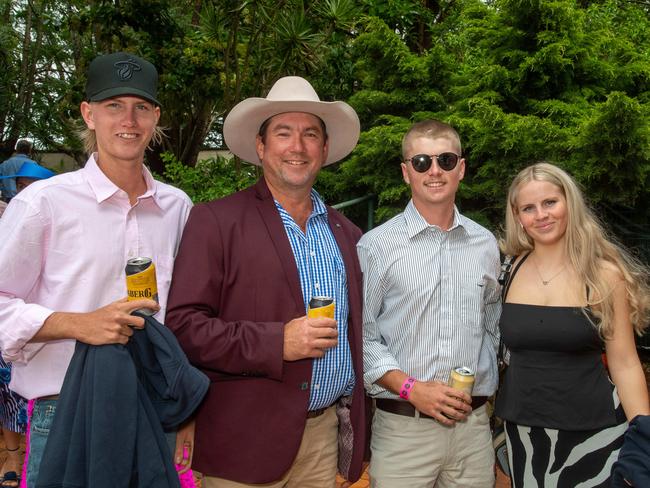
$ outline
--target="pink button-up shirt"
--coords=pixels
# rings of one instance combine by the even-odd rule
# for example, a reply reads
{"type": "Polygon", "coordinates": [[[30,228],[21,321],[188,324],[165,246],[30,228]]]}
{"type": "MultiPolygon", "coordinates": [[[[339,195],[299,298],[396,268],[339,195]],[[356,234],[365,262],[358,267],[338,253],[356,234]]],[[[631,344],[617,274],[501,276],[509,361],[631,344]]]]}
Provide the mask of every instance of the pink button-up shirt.
{"type": "Polygon", "coordinates": [[[192,204],[186,194],[175,188],[154,180],[147,169],[143,169],[147,190],[132,207],[126,193],[114,184],[103,174],[92,155],[83,169],[33,183],[14,198],[0,220],[0,349],[5,359],[13,362],[11,388],[28,399],[58,394],[75,347],[75,340],[62,340],[45,343],[28,343],[52,312],[89,312],[126,296],[125,265],[129,257],[150,256],[155,262],[161,311],[155,317],[163,322],[174,258],[177,252],[182,232],[192,204]]]}

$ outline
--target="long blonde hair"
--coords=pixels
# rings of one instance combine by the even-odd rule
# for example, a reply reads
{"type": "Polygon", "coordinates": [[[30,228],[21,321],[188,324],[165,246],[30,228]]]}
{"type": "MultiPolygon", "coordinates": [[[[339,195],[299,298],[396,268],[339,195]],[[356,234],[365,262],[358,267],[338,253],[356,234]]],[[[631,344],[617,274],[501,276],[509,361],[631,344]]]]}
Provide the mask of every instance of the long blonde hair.
{"type": "MultiPolygon", "coordinates": [[[[77,133],[84,146],[84,150],[87,156],[97,151],[97,142],[95,130],[88,128],[82,119],[78,125],[77,133]]],[[[162,143],[163,138],[165,137],[164,128],[160,126],[156,126],[148,146],[150,149],[154,145],[158,145],[162,143]]]]}
{"type": "Polygon", "coordinates": [[[602,338],[611,338],[614,312],[613,284],[606,281],[602,272],[602,260],[611,263],[620,271],[624,280],[630,308],[630,321],[639,336],[647,326],[650,318],[650,273],[648,268],[610,237],[586,203],[583,195],[577,184],[571,176],[555,165],[545,162],[541,162],[532,165],[519,172],[510,185],[507,202],[505,237],[502,243],[502,249],[505,254],[517,255],[534,250],[534,242],[519,224],[517,217],[517,199],[520,188],[531,181],[543,181],[551,183],[560,189],[567,202],[567,225],[565,237],[566,252],[572,265],[581,281],[587,285],[589,292],[587,303],[597,320],[596,325],[602,338]]]}

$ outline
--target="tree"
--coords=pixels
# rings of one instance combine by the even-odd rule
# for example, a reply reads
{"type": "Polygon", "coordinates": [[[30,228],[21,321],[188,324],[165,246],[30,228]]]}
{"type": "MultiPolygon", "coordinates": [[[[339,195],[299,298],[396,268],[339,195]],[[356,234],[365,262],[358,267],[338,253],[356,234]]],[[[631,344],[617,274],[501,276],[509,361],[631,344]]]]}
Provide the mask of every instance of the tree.
{"type": "MultiPolygon", "coordinates": [[[[322,69],[331,73],[330,61],[344,69],[345,56],[340,56],[351,36],[357,12],[354,0],[329,0],[305,4],[302,0],[260,0],[253,2],[241,0],[130,0],[124,1],[34,0],[29,2],[0,0],[0,13],[7,21],[0,30],[4,42],[0,52],[5,68],[0,80],[7,93],[0,106],[1,142],[7,152],[19,134],[31,134],[44,146],[51,148],[69,147],[81,162],[83,158],[75,131],[88,63],[99,53],[123,50],[141,55],[157,65],[160,74],[159,97],[163,105],[162,123],[167,129],[167,138],[148,153],[148,163],[161,174],[165,164],[160,154],[167,150],[186,165],[193,165],[208,134],[235,103],[248,96],[261,96],[279,76],[291,74],[310,76],[322,69]]],[[[328,93],[351,90],[352,78],[339,75],[321,83],[328,93]]]]}
{"type": "Polygon", "coordinates": [[[63,93],[68,88],[73,77],[74,65],[68,64],[69,50],[58,28],[66,11],[56,10],[57,4],[48,0],[18,1],[0,0],[0,14],[3,20],[0,30],[0,156],[6,156],[11,153],[18,138],[31,135],[43,145],[57,150],[66,144],[62,142],[72,133],[64,115],[67,107],[63,93]]]}
{"type": "MultiPolygon", "coordinates": [[[[422,50],[396,27],[396,18],[369,17],[355,42],[353,52],[360,88],[349,100],[361,116],[364,130],[360,143],[348,161],[335,168],[336,175],[330,178],[339,188],[354,189],[357,194],[374,193],[380,198],[376,216],[382,220],[401,210],[410,195],[399,177],[400,139],[411,122],[432,116],[449,122],[460,131],[468,168],[458,196],[461,210],[496,229],[502,220],[505,194],[510,179],[522,167],[536,160],[553,160],[570,171],[584,186],[587,194],[596,205],[610,201],[627,207],[647,201],[648,155],[648,86],[650,22],[644,6],[612,0],[583,5],[570,0],[504,0],[487,3],[474,0],[464,0],[454,3],[434,6],[426,26],[431,38],[431,48],[422,50]]],[[[401,25],[415,25],[417,15],[401,12],[401,25]]],[[[638,218],[648,220],[647,204],[638,218]]]]}

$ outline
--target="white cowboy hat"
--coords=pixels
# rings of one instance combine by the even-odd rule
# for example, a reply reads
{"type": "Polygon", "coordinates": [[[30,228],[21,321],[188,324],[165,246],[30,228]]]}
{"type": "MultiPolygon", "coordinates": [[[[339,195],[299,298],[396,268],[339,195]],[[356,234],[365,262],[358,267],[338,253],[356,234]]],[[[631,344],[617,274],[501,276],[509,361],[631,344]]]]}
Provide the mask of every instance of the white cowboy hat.
{"type": "Polygon", "coordinates": [[[322,102],[309,82],[301,77],[289,76],[280,79],[273,85],[266,98],[248,98],[237,104],[226,117],[223,128],[223,134],[226,144],[231,152],[243,160],[257,165],[261,165],[256,149],[255,141],[260,127],[264,121],[275,115],[288,112],[301,112],[313,114],[323,120],[327,129],[329,150],[327,159],[323,165],[329,165],[346,157],[355,147],[359,138],[360,128],[359,118],[353,108],[345,102],[322,102]]]}

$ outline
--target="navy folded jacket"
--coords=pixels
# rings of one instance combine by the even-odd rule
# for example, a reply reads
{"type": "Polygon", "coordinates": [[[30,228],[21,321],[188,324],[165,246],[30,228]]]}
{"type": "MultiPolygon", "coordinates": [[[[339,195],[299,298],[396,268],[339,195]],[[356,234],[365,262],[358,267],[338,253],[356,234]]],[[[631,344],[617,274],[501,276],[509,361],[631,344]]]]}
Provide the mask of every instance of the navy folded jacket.
{"type": "Polygon", "coordinates": [[[172,333],[152,317],[144,317],[146,322],[144,329],[137,329],[127,345],[113,345],[93,346],[78,342],[64,381],[41,464],[36,488],[160,488],[180,486],[163,430],[173,429],[189,417],[201,402],[209,387],[209,379],[202,372],[191,366],[172,333]]]}
{"type": "Polygon", "coordinates": [[[630,423],[628,429],[625,434],[623,445],[620,451],[618,460],[614,465],[612,470],[611,485],[612,488],[628,488],[630,485],[623,480],[629,481],[635,487],[645,488],[650,487],[650,416],[644,415],[637,415],[630,423]]]}

